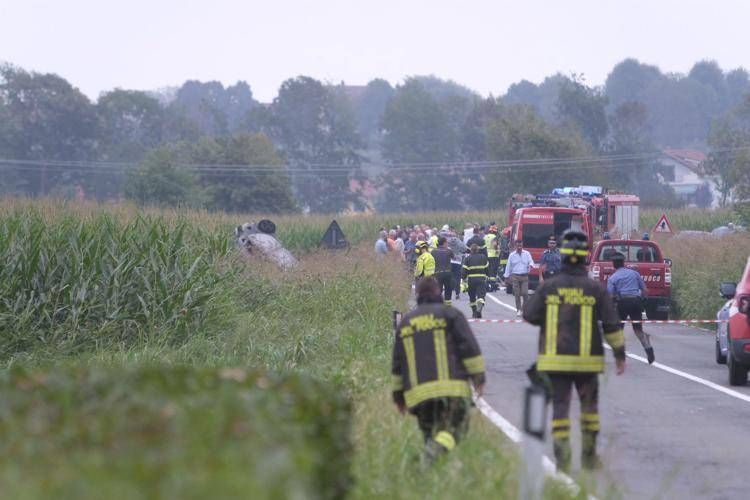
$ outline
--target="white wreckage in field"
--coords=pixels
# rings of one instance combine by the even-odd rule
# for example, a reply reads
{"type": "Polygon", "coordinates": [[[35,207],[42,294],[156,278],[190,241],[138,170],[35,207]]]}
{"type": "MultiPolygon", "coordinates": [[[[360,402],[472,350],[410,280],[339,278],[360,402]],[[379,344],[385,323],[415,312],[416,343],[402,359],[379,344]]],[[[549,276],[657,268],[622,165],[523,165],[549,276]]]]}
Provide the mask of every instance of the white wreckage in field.
{"type": "Polygon", "coordinates": [[[294,269],[298,264],[297,260],[283,245],[274,235],[276,230],[275,224],[269,220],[262,220],[257,223],[248,222],[239,226],[235,229],[235,236],[238,247],[247,255],[260,255],[276,264],[280,269],[287,270],[294,269]]]}

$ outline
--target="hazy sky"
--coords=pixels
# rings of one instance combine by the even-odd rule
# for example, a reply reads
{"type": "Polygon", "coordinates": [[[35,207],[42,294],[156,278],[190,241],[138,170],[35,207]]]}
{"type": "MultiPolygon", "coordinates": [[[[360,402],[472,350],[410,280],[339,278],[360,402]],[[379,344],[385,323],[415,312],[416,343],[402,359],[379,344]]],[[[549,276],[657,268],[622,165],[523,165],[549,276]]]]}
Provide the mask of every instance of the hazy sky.
{"type": "Polygon", "coordinates": [[[750,67],[750,0],[551,0],[547,1],[347,0],[243,0],[0,0],[0,59],[34,71],[59,73],[92,98],[111,88],[148,89],[180,84],[187,79],[219,80],[226,84],[246,79],[259,101],[271,101],[283,79],[302,74],[335,83],[364,84],[378,76],[396,84],[409,75],[431,74],[467,85],[483,94],[503,94],[511,83],[524,79],[536,82],[557,71],[583,73],[589,83],[601,84],[614,64],[629,56],[674,72],[687,72],[698,59],[716,59],[723,68],[750,67]]]}

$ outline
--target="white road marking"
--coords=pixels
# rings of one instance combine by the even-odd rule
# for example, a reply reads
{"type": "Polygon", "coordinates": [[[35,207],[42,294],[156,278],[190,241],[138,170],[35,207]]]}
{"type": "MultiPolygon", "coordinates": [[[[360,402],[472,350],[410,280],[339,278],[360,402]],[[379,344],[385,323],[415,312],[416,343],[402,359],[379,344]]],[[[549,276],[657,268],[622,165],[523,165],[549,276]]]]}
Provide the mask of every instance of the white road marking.
{"type": "MultiPolygon", "coordinates": [[[[489,420],[505,434],[510,440],[519,445],[523,438],[522,432],[502,416],[481,397],[475,397],[474,400],[477,407],[483,414],[489,420]]],[[[544,454],[542,460],[543,468],[546,474],[561,482],[567,486],[572,494],[576,497],[580,492],[580,488],[572,478],[566,474],[557,470],[556,466],[552,460],[544,454]]],[[[597,500],[593,495],[588,495],[588,500],[597,500]]]]}
{"type": "Polygon", "coordinates": [[[501,301],[499,299],[492,295],[488,293],[486,296],[493,300],[496,303],[514,312],[515,313],[516,312],[516,308],[501,301]]]}
{"type": "MultiPolygon", "coordinates": [[[[696,376],[657,362],[651,366],[694,382],[700,384],[738,399],[746,402],[750,402],[750,396],[696,376]]],[[[487,294],[494,302],[515,312],[516,308],[506,304],[490,294],[487,294]]],[[[646,358],[627,352],[627,356],[638,361],[649,364],[646,358]]],[[[608,349],[612,349],[606,344],[603,346],[608,349]]]]}
{"type": "MultiPolygon", "coordinates": [[[[700,384],[738,399],[750,403],[750,396],[728,388],[696,376],[660,363],[654,362],[651,366],[694,382],[700,384]]],[[[648,365],[648,361],[646,358],[627,352],[625,353],[628,357],[642,362],[648,365]]],[[[605,344],[604,348],[611,350],[611,347],[605,344]]]]}

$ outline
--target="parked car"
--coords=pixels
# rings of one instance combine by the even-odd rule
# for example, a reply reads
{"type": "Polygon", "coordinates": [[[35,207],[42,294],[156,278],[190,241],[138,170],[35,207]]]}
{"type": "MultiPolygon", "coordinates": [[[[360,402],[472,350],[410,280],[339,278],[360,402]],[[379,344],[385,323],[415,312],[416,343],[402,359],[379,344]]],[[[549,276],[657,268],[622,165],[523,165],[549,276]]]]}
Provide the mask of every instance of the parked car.
{"type": "Polygon", "coordinates": [[[671,303],[671,260],[664,258],[660,247],[656,242],[648,240],[609,239],[599,241],[594,245],[589,262],[589,277],[605,284],[614,271],[612,256],[617,253],[623,254],[625,258],[625,266],[640,272],[646,286],[646,293],[644,299],[644,309],[649,320],[668,320],[671,303]]]}
{"type": "Polygon", "coordinates": [[[740,282],[736,283],[725,282],[720,284],[720,293],[727,301],[717,314],[717,319],[727,321],[718,324],[715,342],[715,355],[717,363],[726,364],[728,368],[730,385],[746,385],[748,378],[748,370],[750,370],[750,257],[740,282]]]}

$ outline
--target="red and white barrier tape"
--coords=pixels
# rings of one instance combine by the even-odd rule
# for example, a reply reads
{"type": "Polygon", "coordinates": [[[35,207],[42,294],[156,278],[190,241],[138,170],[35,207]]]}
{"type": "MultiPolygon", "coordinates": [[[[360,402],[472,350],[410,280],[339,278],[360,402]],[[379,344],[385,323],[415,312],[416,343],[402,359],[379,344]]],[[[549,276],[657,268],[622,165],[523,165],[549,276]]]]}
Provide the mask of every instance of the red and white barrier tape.
{"type": "MultiPolygon", "coordinates": [[[[627,320],[623,321],[626,323],[661,324],[706,324],[727,323],[729,320],[700,320],[694,319],[692,320],[643,320],[639,321],[627,320]]],[[[480,323],[499,323],[503,324],[524,323],[526,320],[518,319],[468,319],[469,322],[480,323]]]]}

